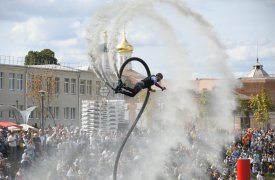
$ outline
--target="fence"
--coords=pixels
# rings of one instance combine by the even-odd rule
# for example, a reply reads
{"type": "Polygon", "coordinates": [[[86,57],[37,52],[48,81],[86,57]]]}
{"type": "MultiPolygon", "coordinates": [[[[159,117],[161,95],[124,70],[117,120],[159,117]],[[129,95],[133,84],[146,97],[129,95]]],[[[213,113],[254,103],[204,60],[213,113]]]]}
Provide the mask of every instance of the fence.
{"type": "MultiPolygon", "coordinates": [[[[25,58],[23,57],[8,56],[4,55],[0,55],[0,64],[13,65],[24,66],[25,58]]],[[[88,64],[69,63],[68,63],[59,63],[60,66],[56,66],[53,68],[58,69],[65,69],[69,70],[70,69],[87,70],[91,69],[91,66],[88,64]]],[[[43,66],[47,68],[51,68],[51,67],[50,63],[49,66],[43,66]]]]}
{"type": "Polygon", "coordinates": [[[0,55],[0,64],[15,65],[22,65],[23,67],[24,63],[24,57],[18,57],[12,56],[0,55]]]}

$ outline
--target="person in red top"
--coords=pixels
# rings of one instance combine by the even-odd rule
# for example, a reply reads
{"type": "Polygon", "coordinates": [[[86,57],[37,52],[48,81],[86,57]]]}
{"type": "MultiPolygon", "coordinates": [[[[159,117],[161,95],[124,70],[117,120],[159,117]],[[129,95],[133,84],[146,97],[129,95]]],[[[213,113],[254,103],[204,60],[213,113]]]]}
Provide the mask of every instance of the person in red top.
{"type": "Polygon", "coordinates": [[[245,135],[242,139],[242,145],[245,146],[247,145],[247,135],[245,135]]]}

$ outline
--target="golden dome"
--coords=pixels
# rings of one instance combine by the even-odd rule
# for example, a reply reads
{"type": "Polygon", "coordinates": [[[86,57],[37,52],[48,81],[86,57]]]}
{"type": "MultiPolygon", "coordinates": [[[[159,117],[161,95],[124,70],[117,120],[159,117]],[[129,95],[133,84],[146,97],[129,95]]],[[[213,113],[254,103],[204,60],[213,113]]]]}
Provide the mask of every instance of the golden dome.
{"type": "Polygon", "coordinates": [[[133,52],[134,49],[133,46],[129,44],[126,38],[125,32],[124,34],[123,32],[123,37],[121,42],[116,46],[116,51],[120,53],[121,52],[133,52]]]}

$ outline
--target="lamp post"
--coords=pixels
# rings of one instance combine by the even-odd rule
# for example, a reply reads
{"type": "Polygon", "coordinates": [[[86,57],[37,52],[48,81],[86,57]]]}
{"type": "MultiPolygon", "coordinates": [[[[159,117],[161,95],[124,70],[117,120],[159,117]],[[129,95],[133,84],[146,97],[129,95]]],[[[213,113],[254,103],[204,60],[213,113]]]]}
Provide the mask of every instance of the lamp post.
{"type": "MultiPolygon", "coordinates": [[[[15,112],[14,110],[13,113],[13,114],[15,118],[17,124],[18,122],[17,114],[16,113],[18,113],[17,110],[15,114],[15,112]]],[[[18,100],[16,100],[16,107],[18,110],[18,100]]]]}
{"type": "Polygon", "coordinates": [[[44,129],[44,97],[46,93],[46,91],[42,90],[39,91],[41,98],[41,123],[40,121],[41,129],[45,130],[44,129]]]}

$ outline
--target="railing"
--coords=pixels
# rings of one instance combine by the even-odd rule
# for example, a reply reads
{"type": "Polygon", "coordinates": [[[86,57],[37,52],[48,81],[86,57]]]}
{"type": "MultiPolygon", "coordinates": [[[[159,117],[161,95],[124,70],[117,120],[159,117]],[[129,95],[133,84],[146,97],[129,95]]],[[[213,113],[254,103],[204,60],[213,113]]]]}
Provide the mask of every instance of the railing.
{"type": "Polygon", "coordinates": [[[10,56],[0,55],[0,64],[15,65],[22,65],[23,67],[24,63],[24,57],[20,57],[10,56]]]}
{"type": "MultiPolygon", "coordinates": [[[[25,57],[18,57],[12,56],[0,55],[0,64],[13,65],[24,66],[25,59],[23,58],[25,57]]],[[[87,70],[91,69],[91,67],[88,63],[86,64],[70,63],[60,63],[59,62],[60,66],[55,66],[56,69],[62,69],[66,68],[70,69],[87,70]]],[[[49,67],[50,69],[50,64],[49,67]]]]}

